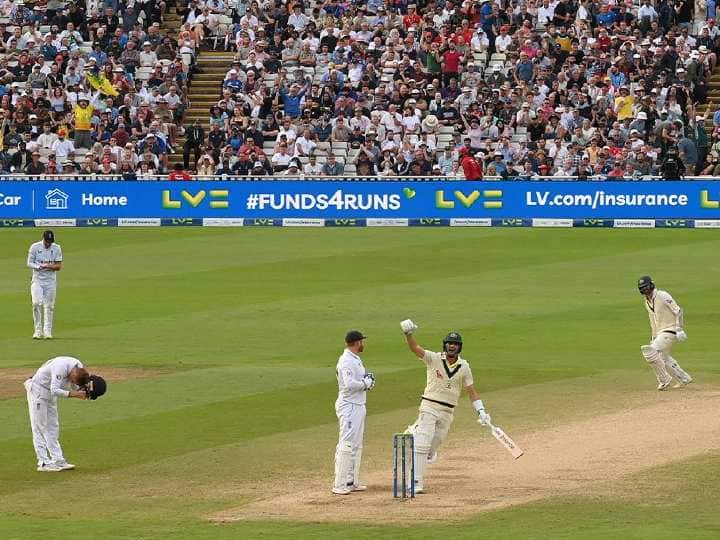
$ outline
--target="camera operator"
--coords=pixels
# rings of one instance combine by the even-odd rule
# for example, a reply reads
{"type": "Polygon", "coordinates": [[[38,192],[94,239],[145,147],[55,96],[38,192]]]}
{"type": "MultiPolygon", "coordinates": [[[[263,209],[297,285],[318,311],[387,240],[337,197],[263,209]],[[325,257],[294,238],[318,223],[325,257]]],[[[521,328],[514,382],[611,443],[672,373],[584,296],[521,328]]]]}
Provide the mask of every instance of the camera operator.
{"type": "Polygon", "coordinates": [[[667,151],[666,155],[660,167],[660,176],[665,180],[678,180],[683,178],[685,173],[685,166],[679,156],[676,147],[670,147],[667,151]]]}

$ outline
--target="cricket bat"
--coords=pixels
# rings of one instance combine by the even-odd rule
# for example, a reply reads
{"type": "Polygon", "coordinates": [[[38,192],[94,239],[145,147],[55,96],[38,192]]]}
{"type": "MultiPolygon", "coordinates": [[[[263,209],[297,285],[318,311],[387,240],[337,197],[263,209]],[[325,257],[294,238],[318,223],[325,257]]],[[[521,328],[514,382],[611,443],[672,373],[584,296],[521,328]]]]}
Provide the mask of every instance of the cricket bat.
{"type": "Polygon", "coordinates": [[[511,454],[513,458],[517,459],[524,454],[523,450],[519,448],[515,442],[505,433],[503,429],[499,427],[492,424],[488,424],[492,434],[511,454]]]}

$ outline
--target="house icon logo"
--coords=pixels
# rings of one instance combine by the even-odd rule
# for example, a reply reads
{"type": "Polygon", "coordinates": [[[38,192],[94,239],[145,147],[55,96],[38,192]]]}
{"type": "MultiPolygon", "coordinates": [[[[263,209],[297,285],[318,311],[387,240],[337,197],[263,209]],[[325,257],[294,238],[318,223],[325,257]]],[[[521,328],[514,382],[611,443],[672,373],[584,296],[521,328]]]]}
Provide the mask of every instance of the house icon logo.
{"type": "Polygon", "coordinates": [[[45,196],[46,200],[46,209],[51,210],[68,210],[68,203],[69,195],[59,189],[55,188],[47,192],[45,196]]]}

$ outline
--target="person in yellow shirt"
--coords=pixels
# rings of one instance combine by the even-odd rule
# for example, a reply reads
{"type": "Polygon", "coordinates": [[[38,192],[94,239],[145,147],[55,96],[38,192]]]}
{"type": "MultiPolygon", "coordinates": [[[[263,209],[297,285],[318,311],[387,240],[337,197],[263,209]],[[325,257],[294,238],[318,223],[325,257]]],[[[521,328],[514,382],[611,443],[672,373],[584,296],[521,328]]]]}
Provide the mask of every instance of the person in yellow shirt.
{"type": "Polygon", "coordinates": [[[555,40],[558,45],[560,45],[561,50],[567,53],[570,53],[572,49],[572,41],[571,37],[567,35],[565,28],[560,28],[560,35],[555,37],[555,40]]]}
{"type": "Polygon", "coordinates": [[[614,98],[614,110],[619,121],[621,122],[627,118],[633,119],[633,107],[635,99],[634,96],[630,95],[629,90],[627,86],[622,86],[620,89],[620,95],[614,98]]]}
{"type": "Polygon", "coordinates": [[[473,376],[468,362],[459,356],[463,345],[462,337],[456,332],[449,332],[443,340],[443,352],[428,351],[418,345],[412,333],[418,328],[412,320],[407,319],[401,322],[400,326],[405,335],[408,347],[427,367],[426,386],[422,395],[418,418],[414,424],[409,427],[407,432],[414,435],[415,494],[424,492],[424,473],[427,463],[435,460],[437,450],[446,439],[454,417],[454,410],[464,389],[478,415],[480,424],[489,425],[492,417],[485,411],[483,403],[474,387],[473,376]]]}
{"type": "Polygon", "coordinates": [[[91,120],[94,113],[94,107],[90,105],[90,101],[87,96],[79,96],[77,105],[74,108],[74,120],[75,134],[74,143],[76,148],[80,147],[91,148],[92,144],[92,124],[91,120]]]}

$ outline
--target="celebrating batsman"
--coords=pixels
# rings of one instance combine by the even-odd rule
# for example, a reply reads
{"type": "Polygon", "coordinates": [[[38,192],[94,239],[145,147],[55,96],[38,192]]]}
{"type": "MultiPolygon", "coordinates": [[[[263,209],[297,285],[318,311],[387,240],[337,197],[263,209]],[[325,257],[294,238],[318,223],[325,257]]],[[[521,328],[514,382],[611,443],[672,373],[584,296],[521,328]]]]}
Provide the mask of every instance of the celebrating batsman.
{"type": "Polygon", "coordinates": [[[462,337],[457,332],[451,332],[443,339],[443,353],[428,351],[418,345],[413,334],[417,327],[412,320],[407,319],[401,322],[401,328],[405,335],[409,349],[427,365],[427,383],[421,400],[418,419],[409,429],[415,440],[415,493],[422,493],[424,488],[423,480],[428,458],[434,454],[446,438],[453,419],[453,414],[461,393],[465,389],[482,425],[488,425],[491,421],[490,415],[485,411],[483,403],[474,387],[472,374],[468,362],[459,356],[463,345],[462,337]]]}
{"type": "Polygon", "coordinates": [[[655,371],[658,383],[658,390],[665,390],[672,381],[672,377],[668,372],[669,370],[678,381],[674,387],[679,388],[692,382],[692,377],[684,371],[670,353],[674,343],[686,341],[687,335],[684,330],[683,311],[668,292],[657,289],[650,276],[643,276],[638,281],[638,289],[645,299],[645,306],[648,313],[652,333],[650,344],[641,346],[642,355],[655,371]]]}

